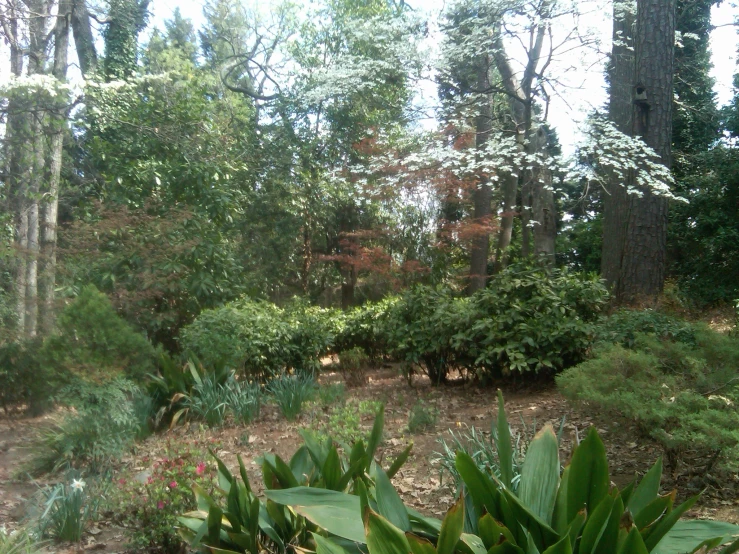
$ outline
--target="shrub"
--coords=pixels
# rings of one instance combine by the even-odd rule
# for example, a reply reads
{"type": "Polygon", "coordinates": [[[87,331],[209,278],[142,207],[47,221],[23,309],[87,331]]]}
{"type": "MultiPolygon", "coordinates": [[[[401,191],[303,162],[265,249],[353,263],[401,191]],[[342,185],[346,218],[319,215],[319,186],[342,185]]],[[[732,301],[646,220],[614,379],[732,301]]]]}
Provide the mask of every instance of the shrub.
{"type": "Polygon", "coordinates": [[[184,405],[190,418],[203,421],[210,427],[217,427],[223,424],[226,413],[227,403],[226,404],[227,387],[219,383],[217,377],[212,374],[207,374],[194,386],[190,394],[185,400],[184,405]]]}
{"type": "Polygon", "coordinates": [[[325,408],[328,408],[335,405],[344,405],[346,401],[346,388],[344,383],[338,382],[340,383],[332,383],[319,386],[318,391],[318,400],[321,406],[325,408]]]}
{"type": "Polygon", "coordinates": [[[651,335],[657,338],[683,342],[690,344],[695,344],[695,330],[688,322],[651,309],[639,310],[632,310],[624,309],[604,318],[599,323],[596,330],[596,340],[608,343],[617,343],[630,348],[634,346],[637,334],[651,335]]]}
{"type": "Polygon", "coordinates": [[[194,486],[199,487],[205,494],[213,495],[215,470],[206,460],[202,453],[191,449],[179,447],[167,451],[166,456],[154,463],[149,474],[144,473],[136,475],[128,473],[114,479],[116,490],[110,501],[110,508],[116,514],[117,522],[128,529],[131,546],[137,551],[150,551],[164,553],[177,553],[182,551],[183,545],[176,528],[178,515],[197,508],[192,490],[194,486]]]}
{"type": "Polygon", "coordinates": [[[696,325],[694,329],[695,345],[659,339],[654,336],[636,335],[634,349],[627,349],[620,345],[607,345],[600,348],[595,357],[563,373],[557,380],[559,388],[568,398],[588,406],[609,417],[621,416],[635,421],[643,433],[656,439],[662,446],[669,466],[675,468],[680,462],[696,473],[709,472],[716,460],[729,469],[739,468],[739,418],[735,406],[739,399],[739,378],[736,371],[739,366],[739,341],[696,325]]]}
{"type": "Polygon", "coordinates": [[[418,434],[431,431],[435,428],[438,415],[438,410],[434,407],[428,405],[423,400],[419,398],[410,410],[407,427],[409,432],[413,434],[418,434]]]}
{"type": "Polygon", "coordinates": [[[461,335],[453,340],[457,348],[466,348],[466,354],[484,376],[497,376],[545,370],[560,370],[580,362],[592,344],[595,334],[595,320],[608,301],[608,291],[599,279],[570,273],[565,270],[536,267],[511,266],[493,278],[489,286],[472,297],[468,320],[460,324],[461,335]]]}
{"type": "Polygon", "coordinates": [[[345,314],[342,321],[335,339],[335,351],[339,352],[359,348],[363,349],[373,363],[379,362],[381,358],[389,353],[390,349],[389,327],[388,316],[391,309],[399,299],[395,297],[389,297],[379,302],[366,304],[352,309],[345,314]]]}
{"type": "Polygon", "coordinates": [[[309,376],[289,375],[283,375],[270,381],[267,388],[286,419],[291,421],[296,419],[302,411],[303,404],[311,398],[314,394],[316,386],[313,378],[309,376]]]}
{"type": "Polygon", "coordinates": [[[44,342],[40,354],[40,362],[61,372],[70,372],[86,378],[103,379],[121,373],[138,382],[142,382],[145,376],[156,371],[157,354],[150,342],[142,335],[137,332],[117,314],[107,297],[90,284],[83,288],[78,296],[60,313],[57,323],[59,332],[47,338],[44,342]]]}
{"type": "Polygon", "coordinates": [[[39,353],[42,343],[41,338],[20,342],[11,342],[0,346],[0,381],[3,385],[0,389],[0,403],[6,412],[15,407],[29,407],[32,412],[39,413],[47,410],[51,405],[50,397],[63,381],[62,376],[56,375],[45,365],[40,362],[39,353]]]}
{"type": "Polygon", "coordinates": [[[296,298],[284,309],[284,315],[290,327],[290,343],[292,358],[286,368],[316,374],[321,368],[320,360],[331,352],[343,317],[339,311],[326,309],[308,305],[305,301],[296,298]]]}
{"type": "Polygon", "coordinates": [[[59,402],[75,410],[63,416],[60,421],[42,429],[32,445],[32,455],[28,464],[28,471],[34,475],[54,472],[64,469],[84,467],[93,472],[100,472],[113,460],[118,458],[132,445],[135,438],[142,435],[142,418],[136,411],[136,398],[142,392],[133,382],[119,378],[104,384],[94,384],[79,380],[63,388],[57,398],[59,402]]]}
{"type": "Polygon", "coordinates": [[[89,520],[95,517],[100,497],[92,496],[88,497],[84,490],[86,483],[80,478],[73,478],[70,483],[59,483],[54,486],[48,486],[41,491],[43,512],[39,515],[38,524],[40,537],[51,538],[61,541],[79,542],[89,520]]]}
{"type": "Polygon", "coordinates": [[[361,347],[355,347],[351,349],[343,351],[338,353],[339,363],[339,368],[347,386],[352,387],[362,386],[367,383],[367,371],[370,361],[369,357],[361,347]]]}
{"type": "Polygon", "coordinates": [[[362,423],[366,420],[372,420],[373,416],[382,408],[382,403],[375,401],[350,399],[346,404],[332,407],[326,420],[318,425],[314,423],[311,428],[318,436],[324,439],[328,437],[335,439],[338,443],[349,447],[359,441],[367,441],[372,426],[362,423]]]}

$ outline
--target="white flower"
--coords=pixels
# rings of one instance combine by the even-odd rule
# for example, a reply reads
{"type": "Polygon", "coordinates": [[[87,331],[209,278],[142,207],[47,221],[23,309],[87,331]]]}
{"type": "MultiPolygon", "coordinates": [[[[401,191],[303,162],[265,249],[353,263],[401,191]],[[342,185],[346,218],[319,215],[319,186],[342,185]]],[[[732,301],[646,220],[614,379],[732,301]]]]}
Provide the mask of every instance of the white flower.
{"type": "Polygon", "coordinates": [[[83,480],[73,479],[71,486],[73,490],[82,492],[81,491],[85,488],[85,483],[83,480]]]}

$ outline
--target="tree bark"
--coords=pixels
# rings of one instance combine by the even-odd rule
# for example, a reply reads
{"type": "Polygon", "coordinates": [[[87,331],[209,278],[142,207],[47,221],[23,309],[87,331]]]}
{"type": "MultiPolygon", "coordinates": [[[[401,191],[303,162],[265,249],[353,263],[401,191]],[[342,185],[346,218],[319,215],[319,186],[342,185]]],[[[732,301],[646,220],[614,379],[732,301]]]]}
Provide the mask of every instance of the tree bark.
{"type": "MultiPolygon", "coordinates": [[[[471,294],[486,287],[488,273],[487,269],[490,245],[490,235],[489,228],[492,212],[492,189],[487,176],[481,176],[473,194],[474,214],[474,224],[479,226],[472,239],[468,290],[471,294]]],[[[476,149],[483,150],[492,130],[492,100],[489,94],[485,94],[484,98],[480,103],[475,123],[476,129],[476,149]]],[[[477,84],[478,90],[485,91],[490,90],[489,65],[489,60],[487,56],[482,56],[478,70],[477,84]]]]}
{"type": "MultiPolygon", "coordinates": [[[[632,121],[633,134],[642,138],[657,154],[664,166],[671,167],[675,11],[675,0],[638,0],[635,48],[635,76],[632,121]]],[[[667,222],[667,200],[644,189],[642,197],[634,196],[630,198],[622,265],[616,290],[617,302],[630,305],[654,302],[663,288],[665,274],[667,222]]]]}
{"type": "MultiPolygon", "coordinates": [[[[609,118],[620,132],[631,135],[632,130],[632,86],[635,68],[634,64],[633,41],[634,13],[620,10],[614,5],[612,38],[613,42],[611,58],[608,70],[609,92],[609,105],[608,110],[609,118]]],[[[614,290],[619,279],[626,235],[626,223],[628,215],[630,200],[626,190],[627,183],[613,173],[605,187],[603,198],[603,237],[601,261],[601,274],[610,290],[614,290]]]]}
{"type": "Polygon", "coordinates": [[[90,21],[90,15],[85,0],[73,0],[72,4],[71,21],[70,21],[74,38],[75,46],[82,74],[86,77],[94,73],[97,67],[97,56],[90,21]]]}
{"type": "MultiPolygon", "coordinates": [[[[532,190],[531,217],[535,223],[532,230],[533,240],[533,255],[539,261],[552,266],[555,261],[555,247],[557,227],[556,211],[552,186],[552,171],[546,167],[537,167],[533,169],[532,190]]],[[[548,144],[548,135],[544,127],[539,127],[530,142],[532,149],[537,152],[545,152],[548,144]]]]}

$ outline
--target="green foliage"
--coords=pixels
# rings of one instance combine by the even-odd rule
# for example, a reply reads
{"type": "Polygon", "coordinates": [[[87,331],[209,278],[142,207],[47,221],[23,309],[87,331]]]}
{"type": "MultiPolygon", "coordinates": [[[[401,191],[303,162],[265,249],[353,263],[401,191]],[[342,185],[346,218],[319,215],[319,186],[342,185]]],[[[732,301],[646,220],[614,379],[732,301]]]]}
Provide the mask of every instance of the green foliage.
{"type": "Polygon", "coordinates": [[[311,433],[304,433],[305,442],[288,462],[271,453],[264,454],[261,460],[266,500],[259,499],[252,489],[242,459],[238,456],[239,474],[235,477],[218,458],[218,488],[223,500],[214,498],[199,486],[194,488],[198,510],[186,513],[179,518],[181,535],[193,546],[207,549],[218,548],[220,552],[234,552],[254,554],[265,551],[282,553],[323,543],[318,531],[329,521],[341,528],[338,532],[330,531],[323,546],[334,544],[350,545],[345,539],[363,542],[363,529],[360,514],[360,502],[371,500],[374,506],[380,498],[384,510],[404,510],[396,513],[402,518],[405,509],[389,481],[408,458],[410,447],[403,452],[385,472],[374,459],[382,437],[384,417],[382,409],[377,413],[368,442],[359,441],[349,450],[339,450],[329,436],[319,442],[311,433]]]}
{"type": "Polygon", "coordinates": [[[148,373],[154,372],[156,368],[156,352],[147,339],[136,331],[117,314],[107,297],[96,289],[92,284],[83,288],[75,299],[59,313],[58,324],[59,332],[47,338],[43,343],[39,362],[48,365],[59,372],[68,372],[85,377],[104,378],[121,373],[138,382],[148,373]]]}
{"type": "Polygon", "coordinates": [[[194,510],[197,506],[193,492],[193,486],[213,494],[216,471],[213,465],[208,463],[201,452],[185,447],[177,447],[167,451],[166,456],[155,461],[150,473],[126,473],[114,479],[115,486],[107,505],[116,515],[118,523],[129,529],[129,538],[132,547],[138,551],[144,550],[164,554],[173,554],[182,551],[182,541],[176,530],[177,516],[183,512],[194,510]]]}
{"type": "Polygon", "coordinates": [[[636,422],[643,433],[656,439],[664,449],[668,464],[672,467],[683,464],[693,471],[704,475],[718,460],[725,468],[734,469],[739,455],[739,419],[736,408],[739,397],[739,379],[736,374],[739,363],[739,340],[715,332],[701,326],[694,326],[691,343],[662,339],[658,336],[637,334],[632,350],[618,345],[605,345],[598,350],[595,357],[560,375],[557,380],[560,390],[569,398],[592,408],[605,416],[626,418],[636,422]]]}
{"type": "Polygon", "coordinates": [[[101,472],[111,461],[121,457],[134,441],[143,434],[142,423],[149,425],[149,420],[136,411],[143,403],[138,399],[143,393],[133,382],[118,378],[103,384],[96,384],[78,380],[62,389],[57,398],[60,403],[74,409],[58,421],[41,429],[32,444],[32,453],[27,469],[31,474],[36,475],[72,468],[86,468],[93,472],[101,472]]]}
{"type": "Polygon", "coordinates": [[[365,420],[372,419],[382,406],[380,402],[375,401],[350,399],[346,404],[336,405],[330,408],[327,420],[320,422],[314,422],[310,428],[320,437],[324,439],[329,437],[348,448],[360,440],[367,442],[371,428],[363,423],[365,420]]]}
{"type": "MultiPolygon", "coordinates": [[[[739,530],[735,525],[696,521],[688,522],[693,533],[686,537],[685,529],[676,525],[679,519],[696,501],[694,497],[679,505],[674,505],[675,493],[659,496],[662,467],[660,459],[638,484],[634,482],[621,490],[611,486],[605,448],[594,427],[574,450],[569,464],[561,471],[557,438],[551,426],[545,426],[529,443],[521,470],[517,493],[504,483],[510,468],[501,471],[501,480],[484,474],[469,455],[461,451],[456,454],[455,464],[463,483],[462,493],[442,521],[425,517],[404,505],[382,469],[370,470],[371,482],[358,481],[350,493],[325,492],[303,487],[267,492],[268,498],[279,504],[284,503],[319,528],[318,552],[346,553],[354,551],[346,540],[365,545],[370,554],[403,554],[412,553],[445,554],[479,552],[569,554],[658,552],[674,554],[719,546],[735,539],[730,534],[739,530]]],[[[499,452],[512,452],[513,444],[503,445],[509,438],[499,431],[499,452]]],[[[508,427],[502,407],[499,418],[500,430],[508,427]]],[[[738,540],[721,552],[728,554],[739,545],[738,540]]]]}
{"type": "Polygon", "coordinates": [[[259,418],[262,401],[262,388],[258,383],[238,381],[232,379],[225,387],[225,394],[224,401],[227,411],[230,412],[234,419],[238,423],[247,424],[259,418]]]}
{"type": "Polygon", "coordinates": [[[394,297],[390,297],[378,302],[370,303],[354,308],[345,314],[342,327],[335,340],[335,350],[341,352],[357,348],[363,349],[373,363],[379,362],[382,357],[390,351],[389,337],[387,335],[389,324],[387,320],[389,312],[398,299],[394,297]]]}
{"type": "Polygon", "coordinates": [[[54,486],[48,486],[40,491],[43,512],[39,515],[37,524],[39,535],[45,538],[50,538],[61,541],[80,542],[83,533],[89,521],[96,516],[99,501],[99,497],[88,495],[85,491],[86,483],[80,478],[74,478],[69,483],[61,482],[54,486]]]}
{"type": "Polygon", "coordinates": [[[279,407],[284,417],[291,421],[295,420],[302,413],[303,405],[314,396],[316,387],[315,381],[312,376],[290,375],[286,374],[275,378],[270,381],[267,387],[269,393],[279,407]]]}
{"type": "Polygon", "coordinates": [[[333,341],[333,320],[331,311],[297,305],[285,310],[270,303],[244,299],[213,310],[206,310],[190,325],[182,330],[181,345],[187,355],[196,356],[205,366],[225,365],[235,369],[249,379],[264,380],[270,376],[289,369],[312,374],[320,368],[320,358],[327,354],[333,341]]]}
{"type": "Polygon", "coordinates": [[[4,385],[0,390],[0,403],[5,411],[21,405],[29,405],[32,411],[41,412],[50,407],[51,402],[49,398],[55,388],[59,386],[59,377],[54,375],[48,368],[40,363],[39,356],[42,340],[38,338],[33,340],[11,342],[0,345],[0,380],[4,385]]]}
{"type": "Polygon", "coordinates": [[[355,347],[348,350],[342,351],[338,353],[339,363],[339,368],[348,387],[354,387],[361,386],[367,383],[367,372],[370,362],[370,358],[361,347],[355,347]]]}
{"type": "Polygon", "coordinates": [[[226,397],[228,393],[227,387],[219,383],[217,376],[211,373],[203,376],[199,383],[195,384],[189,396],[184,399],[184,409],[188,411],[189,417],[193,419],[203,421],[210,427],[217,427],[223,424],[226,413],[227,406],[226,397]]]}
{"type": "Polygon", "coordinates": [[[428,405],[427,402],[419,398],[410,410],[407,427],[410,434],[419,434],[431,431],[435,428],[438,415],[438,409],[433,406],[428,405]]]}
{"type": "Polygon", "coordinates": [[[685,321],[651,309],[639,310],[623,309],[603,318],[597,328],[596,335],[597,340],[608,343],[617,343],[633,349],[638,334],[646,334],[662,340],[678,341],[688,344],[695,344],[695,328],[685,321]]]}
{"type": "Polygon", "coordinates": [[[318,388],[318,401],[322,408],[329,408],[335,405],[344,405],[346,401],[346,387],[344,383],[339,382],[337,383],[333,383],[321,385],[318,388]]]}
{"type": "Polygon", "coordinates": [[[4,526],[0,526],[0,554],[36,554],[41,551],[45,544],[35,538],[33,533],[29,529],[25,527],[12,531],[8,531],[4,526]]]}

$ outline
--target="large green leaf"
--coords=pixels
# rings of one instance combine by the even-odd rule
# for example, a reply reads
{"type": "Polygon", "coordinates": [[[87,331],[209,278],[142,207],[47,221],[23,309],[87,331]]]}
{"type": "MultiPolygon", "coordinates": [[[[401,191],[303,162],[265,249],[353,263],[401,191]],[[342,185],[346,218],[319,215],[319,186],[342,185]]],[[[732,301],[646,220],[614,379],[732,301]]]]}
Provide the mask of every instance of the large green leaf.
{"type": "Polygon", "coordinates": [[[496,445],[500,467],[501,481],[507,488],[511,488],[513,476],[513,454],[512,439],[510,433],[510,429],[504,407],[503,392],[499,389],[497,393],[498,397],[498,416],[494,424],[497,428],[497,438],[496,445]]]}
{"type": "Polygon", "coordinates": [[[410,522],[406,508],[400,497],[382,468],[377,464],[372,465],[375,482],[375,495],[379,513],[390,521],[394,525],[405,532],[411,530],[410,522]]]}
{"type": "Polygon", "coordinates": [[[364,522],[367,546],[369,554],[408,554],[412,551],[410,545],[404,533],[386,519],[379,514],[367,508],[364,522]]]}
{"type": "Polygon", "coordinates": [[[680,520],[668,531],[655,547],[651,550],[652,554],[682,554],[691,552],[703,542],[716,537],[722,537],[721,544],[725,544],[739,537],[739,526],[726,522],[706,520],[680,520]]]}
{"type": "Polygon", "coordinates": [[[569,537],[565,536],[559,541],[555,544],[544,550],[542,554],[572,554],[572,547],[570,542],[569,537]]]}
{"type": "Polygon", "coordinates": [[[567,523],[569,523],[584,506],[591,513],[608,494],[609,480],[608,465],[604,446],[595,428],[591,427],[586,438],[575,448],[570,465],[567,487],[567,523]]]}
{"type": "Polygon", "coordinates": [[[415,535],[410,533],[406,533],[406,538],[410,546],[412,554],[436,554],[436,549],[432,543],[426,539],[415,535]]]}
{"type": "Polygon", "coordinates": [[[644,536],[644,541],[647,547],[650,552],[673,527],[684,513],[693,506],[698,499],[699,495],[695,495],[667,514],[662,518],[652,527],[650,532],[644,536]]]}
{"type": "Polygon", "coordinates": [[[636,527],[632,527],[625,540],[620,546],[618,550],[618,554],[649,554],[647,548],[637,528],[636,527]]]}
{"type": "Polygon", "coordinates": [[[366,453],[367,457],[366,462],[366,469],[369,470],[371,465],[374,460],[375,454],[377,449],[381,443],[383,438],[384,422],[384,412],[385,408],[383,404],[378,411],[375,418],[368,442],[366,453]]]}
{"type": "Polygon", "coordinates": [[[451,554],[453,553],[462,534],[464,523],[464,496],[460,495],[459,499],[448,511],[442,523],[436,548],[438,554],[451,554]]]}
{"type": "Polygon", "coordinates": [[[662,459],[661,456],[646,474],[630,496],[627,506],[636,519],[642,510],[656,499],[659,491],[662,473],[662,459]]]}
{"type": "Polygon", "coordinates": [[[316,544],[316,554],[349,554],[349,551],[329,539],[315,533],[311,533],[316,544]]]}
{"type": "Polygon", "coordinates": [[[558,440],[550,424],[539,431],[528,447],[522,471],[518,492],[518,497],[522,504],[547,524],[551,524],[560,479],[559,474],[560,470],[558,440]]]}
{"type": "Polygon", "coordinates": [[[266,490],[265,495],[276,503],[289,506],[298,513],[319,527],[332,534],[360,543],[365,543],[364,526],[360,514],[360,502],[359,497],[335,491],[308,487],[296,487],[291,489],[273,490],[266,490]]]}

